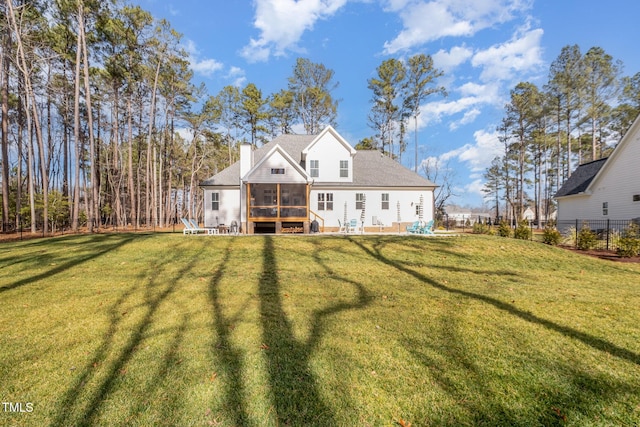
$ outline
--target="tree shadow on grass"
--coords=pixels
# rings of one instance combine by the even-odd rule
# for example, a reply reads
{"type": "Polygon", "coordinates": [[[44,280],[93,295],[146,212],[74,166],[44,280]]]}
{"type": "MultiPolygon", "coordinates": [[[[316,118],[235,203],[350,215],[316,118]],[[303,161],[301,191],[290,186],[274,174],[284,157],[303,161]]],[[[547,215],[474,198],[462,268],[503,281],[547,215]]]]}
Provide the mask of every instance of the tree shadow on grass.
{"type": "MultiPolygon", "coordinates": [[[[280,279],[278,275],[278,265],[272,236],[266,236],[264,240],[262,274],[259,279],[260,312],[271,393],[278,425],[323,425],[336,426],[335,415],[331,407],[324,402],[318,389],[318,385],[310,366],[310,360],[324,332],[323,318],[345,310],[363,308],[369,303],[370,297],[364,288],[359,284],[351,282],[357,288],[359,296],[355,302],[336,304],[313,313],[312,320],[312,328],[306,343],[296,339],[292,325],[286,314],[282,298],[280,279]]],[[[315,260],[322,265],[317,255],[315,260]]]]}
{"type": "Polygon", "coordinates": [[[244,384],[242,378],[243,371],[242,352],[231,343],[231,329],[244,311],[241,307],[236,316],[229,318],[224,315],[224,305],[220,295],[220,284],[226,273],[226,267],[231,260],[231,246],[232,240],[228,240],[227,246],[224,250],[224,254],[211,279],[209,289],[209,298],[212,306],[217,342],[212,352],[220,361],[218,365],[222,370],[223,379],[225,386],[225,396],[224,409],[230,416],[234,425],[240,426],[249,425],[249,420],[245,406],[245,397],[244,384]]]}
{"type": "MultiPolygon", "coordinates": [[[[443,319],[441,331],[445,335],[436,339],[431,335],[422,339],[407,339],[404,343],[409,352],[426,367],[437,385],[447,392],[461,412],[441,414],[443,418],[432,418],[425,422],[429,425],[453,425],[468,424],[528,426],[533,424],[555,426],[565,425],[568,420],[585,420],[591,415],[597,420],[598,411],[592,408],[596,404],[606,407],[616,403],[623,396],[637,395],[638,387],[617,378],[581,365],[543,357],[536,360],[526,360],[521,363],[541,365],[540,372],[555,373],[566,386],[560,389],[542,378],[516,386],[523,400],[529,398],[535,407],[515,409],[506,402],[504,385],[493,389],[488,382],[487,375],[465,348],[465,340],[455,333],[455,319],[443,319]]],[[[602,339],[523,311],[508,303],[480,294],[453,288],[409,267],[401,262],[383,255],[380,242],[374,243],[372,249],[356,239],[351,241],[372,257],[402,273],[409,275],[420,282],[445,292],[482,302],[532,324],[539,325],[581,342],[589,347],[635,364],[640,364],[640,355],[602,339]]],[[[630,408],[629,416],[633,417],[634,409],[630,408]]],[[[627,420],[621,420],[621,425],[627,425],[627,420]]],[[[516,401],[515,408],[522,403],[516,401]]]]}
{"type": "MultiPolygon", "coordinates": [[[[140,239],[142,237],[131,234],[111,234],[109,235],[97,235],[91,236],[88,243],[84,243],[81,250],[77,255],[72,257],[67,261],[51,267],[37,274],[25,277],[0,287],[0,293],[31,284],[40,280],[45,279],[97,258],[126,245],[134,240],[140,239]]],[[[53,259],[45,254],[39,253],[33,255],[34,260],[40,265],[44,264],[45,259],[49,261],[53,259]]],[[[50,242],[41,242],[42,247],[49,247],[44,243],[53,244],[50,242]]],[[[57,243],[69,242],[66,238],[57,243]]]]}
{"type": "MultiPolygon", "coordinates": [[[[186,263],[175,275],[167,277],[163,266],[172,264],[172,253],[167,253],[165,259],[159,260],[138,275],[139,282],[145,282],[145,301],[137,308],[144,308],[145,312],[141,320],[128,330],[130,337],[122,347],[115,348],[116,335],[123,332],[123,308],[127,301],[140,288],[133,283],[108,310],[109,326],[100,345],[95,351],[92,358],[85,365],[59,402],[56,406],[57,413],[50,426],[69,425],[84,426],[95,425],[98,414],[110,395],[116,390],[119,381],[127,372],[126,366],[133,357],[153,324],[154,317],[163,303],[177,290],[175,284],[191,270],[199,256],[195,253],[191,262],[186,263]],[[106,374],[100,374],[103,365],[111,353],[117,354],[114,360],[104,367],[106,374]],[[102,378],[96,385],[87,385],[98,375],[102,378]]],[[[151,382],[162,382],[160,376],[168,374],[167,367],[172,358],[171,354],[182,339],[188,319],[183,317],[182,323],[178,328],[173,344],[166,353],[164,368],[162,367],[151,382]]],[[[139,405],[141,402],[131,402],[139,405]]]]}
{"type": "Polygon", "coordinates": [[[480,301],[491,305],[497,309],[507,312],[527,322],[540,325],[548,329],[577,340],[593,348],[619,358],[626,360],[640,366],[640,355],[632,351],[609,342],[605,340],[575,329],[537,316],[529,312],[523,311],[513,305],[492,297],[451,287],[406,266],[402,263],[384,256],[379,248],[375,244],[373,249],[366,247],[362,242],[350,238],[351,242],[358,246],[372,257],[389,266],[401,272],[409,275],[421,282],[443,291],[480,301]]]}

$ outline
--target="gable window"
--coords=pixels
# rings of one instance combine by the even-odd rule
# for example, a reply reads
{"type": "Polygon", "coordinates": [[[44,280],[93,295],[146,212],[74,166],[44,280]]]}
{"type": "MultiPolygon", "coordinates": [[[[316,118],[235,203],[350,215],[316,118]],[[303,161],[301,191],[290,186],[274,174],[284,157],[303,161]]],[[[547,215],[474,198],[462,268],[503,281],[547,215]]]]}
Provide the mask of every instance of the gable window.
{"type": "Polygon", "coordinates": [[[381,209],[384,210],[388,210],[389,208],[389,193],[382,193],[381,198],[381,209]]]}
{"type": "Polygon", "coordinates": [[[603,202],[602,207],[602,212],[603,216],[607,216],[608,214],[608,202],[603,202]]]}
{"type": "Polygon", "coordinates": [[[214,192],[213,194],[212,192],[212,200],[211,198],[212,204],[212,210],[217,211],[219,210],[219,194],[218,192],[214,192]]]}
{"type": "Polygon", "coordinates": [[[640,194],[635,194],[637,195],[633,195],[633,201],[636,202],[640,201],[640,194]]]}
{"type": "Polygon", "coordinates": [[[318,210],[334,211],[333,210],[333,193],[319,193],[318,196],[318,210]]]}
{"type": "Polygon", "coordinates": [[[340,176],[341,178],[345,178],[349,177],[349,161],[347,160],[341,160],[340,163],[340,176]]]}
{"type": "Polygon", "coordinates": [[[364,207],[364,193],[356,193],[356,200],[355,209],[358,210],[362,210],[364,207]]]}
{"type": "Polygon", "coordinates": [[[313,177],[319,177],[319,160],[310,160],[310,176],[313,177]]]}
{"type": "Polygon", "coordinates": [[[271,168],[271,174],[274,175],[284,175],[285,173],[285,169],[283,168],[271,168]]]}

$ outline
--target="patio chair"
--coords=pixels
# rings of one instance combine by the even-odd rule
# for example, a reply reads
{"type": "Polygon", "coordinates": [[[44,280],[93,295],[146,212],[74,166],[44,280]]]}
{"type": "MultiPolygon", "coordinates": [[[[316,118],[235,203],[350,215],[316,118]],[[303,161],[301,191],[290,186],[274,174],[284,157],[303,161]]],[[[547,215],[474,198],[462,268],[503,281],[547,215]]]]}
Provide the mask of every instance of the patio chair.
{"type": "Polygon", "coordinates": [[[339,227],[339,233],[344,233],[348,232],[347,229],[347,225],[348,224],[344,223],[338,219],[339,227]]]}
{"type": "Polygon", "coordinates": [[[356,232],[356,231],[358,227],[357,225],[358,223],[356,219],[351,219],[349,224],[348,227],[348,232],[356,232]]]}
{"type": "Polygon", "coordinates": [[[409,225],[406,226],[406,231],[412,234],[417,234],[421,233],[421,230],[420,221],[415,221],[413,224],[409,225]]]}
{"type": "Polygon", "coordinates": [[[185,218],[181,218],[181,220],[184,225],[183,233],[184,235],[189,234],[194,234],[194,229],[192,224],[185,218]]]}
{"type": "Polygon", "coordinates": [[[429,220],[423,227],[422,225],[421,232],[423,234],[432,235],[434,234],[433,230],[434,220],[429,220]]]}
{"type": "Polygon", "coordinates": [[[193,220],[188,220],[184,218],[181,218],[182,221],[185,227],[183,231],[183,234],[197,234],[201,232],[207,232],[207,230],[203,228],[200,228],[197,223],[193,220]]]}
{"type": "Polygon", "coordinates": [[[219,234],[219,229],[217,228],[201,228],[198,223],[195,219],[188,220],[192,226],[192,228],[193,234],[197,234],[200,232],[205,232],[210,235],[215,234],[219,234]]]}

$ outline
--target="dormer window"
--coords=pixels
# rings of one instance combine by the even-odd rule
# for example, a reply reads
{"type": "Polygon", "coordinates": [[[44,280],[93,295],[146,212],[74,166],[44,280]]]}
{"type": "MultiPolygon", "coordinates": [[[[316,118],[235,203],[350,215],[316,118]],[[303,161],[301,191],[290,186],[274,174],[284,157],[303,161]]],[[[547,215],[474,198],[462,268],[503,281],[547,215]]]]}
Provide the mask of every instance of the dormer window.
{"type": "Polygon", "coordinates": [[[313,177],[319,177],[319,160],[310,160],[310,176],[313,177]]]}
{"type": "Polygon", "coordinates": [[[340,177],[343,178],[348,178],[349,176],[349,161],[347,160],[341,160],[340,163],[340,177]]]}

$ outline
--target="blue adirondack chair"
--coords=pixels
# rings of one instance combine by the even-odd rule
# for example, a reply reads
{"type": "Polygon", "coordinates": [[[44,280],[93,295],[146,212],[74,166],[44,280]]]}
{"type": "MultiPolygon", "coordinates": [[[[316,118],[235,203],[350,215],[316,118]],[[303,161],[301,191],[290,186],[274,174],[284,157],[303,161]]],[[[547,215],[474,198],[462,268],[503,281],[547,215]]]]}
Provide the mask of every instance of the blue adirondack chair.
{"type": "Polygon", "coordinates": [[[420,222],[418,221],[417,221],[410,225],[407,225],[406,227],[406,231],[413,234],[420,234],[421,232],[420,222]]]}
{"type": "Polygon", "coordinates": [[[423,234],[427,234],[431,235],[434,234],[433,230],[434,220],[429,220],[425,225],[421,227],[421,233],[423,234]]]}

